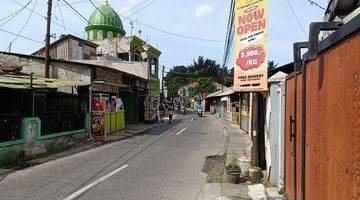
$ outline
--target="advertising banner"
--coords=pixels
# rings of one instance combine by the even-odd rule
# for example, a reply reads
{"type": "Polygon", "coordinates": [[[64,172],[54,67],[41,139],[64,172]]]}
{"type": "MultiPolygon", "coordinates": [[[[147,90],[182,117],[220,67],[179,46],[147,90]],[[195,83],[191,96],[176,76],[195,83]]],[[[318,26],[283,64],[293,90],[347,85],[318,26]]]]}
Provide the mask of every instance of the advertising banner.
{"type": "Polygon", "coordinates": [[[268,32],[267,0],[235,0],[235,23],[234,48],[235,55],[234,78],[234,90],[237,91],[249,92],[256,91],[267,91],[267,71],[268,65],[267,60],[268,56],[267,52],[268,32]]]}
{"type": "Polygon", "coordinates": [[[105,117],[106,103],[105,101],[97,100],[92,100],[91,103],[91,128],[92,134],[97,135],[104,135],[105,133],[105,117]]]}

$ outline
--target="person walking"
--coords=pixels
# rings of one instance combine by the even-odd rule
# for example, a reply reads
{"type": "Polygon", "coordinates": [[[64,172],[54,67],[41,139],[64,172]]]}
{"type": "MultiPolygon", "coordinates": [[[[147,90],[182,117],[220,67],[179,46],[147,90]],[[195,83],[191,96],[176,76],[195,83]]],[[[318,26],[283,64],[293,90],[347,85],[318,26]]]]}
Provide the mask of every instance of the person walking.
{"type": "Polygon", "coordinates": [[[169,122],[168,121],[169,125],[172,121],[174,106],[172,102],[170,102],[167,109],[168,110],[169,122]]]}
{"type": "Polygon", "coordinates": [[[162,102],[159,106],[160,123],[162,123],[160,124],[165,123],[164,119],[165,113],[165,106],[162,102]]]}

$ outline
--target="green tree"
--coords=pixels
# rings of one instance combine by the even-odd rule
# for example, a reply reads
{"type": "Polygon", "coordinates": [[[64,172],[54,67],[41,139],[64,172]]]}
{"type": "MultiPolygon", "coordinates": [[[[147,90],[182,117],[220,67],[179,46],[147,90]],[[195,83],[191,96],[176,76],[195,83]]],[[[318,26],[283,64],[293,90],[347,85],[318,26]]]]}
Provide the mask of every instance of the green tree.
{"type": "Polygon", "coordinates": [[[275,64],[275,61],[268,61],[268,69],[269,71],[276,68],[278,65],[278,63],[275,64]]]}
{"type": "Polygon", "coordinates": [[[216,91],[216,87],[212,78],[208,78],[205,77],[197,79],[197,85],[195,87],[195,91],[198,93],[211,93],[216,91]]]}
{"type": "Polygon", "coordinates": [[[190,83],[194,82],[198,82],[198,86],[192,90],[189,91],[189,96],[195,95],[199,93],[212,92],[216,90],[215,83],[216,82],[221,84],[232,85],[232,79],[233,73],[229,70],[227,68],[223,68],[213,60],[202,57],[204,56],[199,56],[193,63],[187,66],[184,65],[176,66],[167,73],[166,77],[164,77],[165,84],[168,92],[168,96],[178,96],[177,91],[182,87],[190,83]]]}

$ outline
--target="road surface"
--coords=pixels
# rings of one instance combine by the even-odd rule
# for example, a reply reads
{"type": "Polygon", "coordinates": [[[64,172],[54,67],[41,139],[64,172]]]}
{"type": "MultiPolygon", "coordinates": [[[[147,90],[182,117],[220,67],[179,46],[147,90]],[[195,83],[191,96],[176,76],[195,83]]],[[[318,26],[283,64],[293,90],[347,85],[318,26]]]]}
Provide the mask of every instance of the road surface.
{"type": "Polygon", "coordinates": [[[9,200],[24,199],[28,200],[53,199],[69,200],[76,199],[90,200],[94,199],[139,200],[191,200],[196,199],[206,181],[206,175],[201,170],[206,156],[217,154],[220,146],[222,135],[222,124],[212,116],[197,117],[195,113],[187,113],[187,115],[176,115],[173,123],[151,129],[139,135],[120,141],[101,146],[87,151],[12,173],[0,181],[0,199],[9,200]]]}

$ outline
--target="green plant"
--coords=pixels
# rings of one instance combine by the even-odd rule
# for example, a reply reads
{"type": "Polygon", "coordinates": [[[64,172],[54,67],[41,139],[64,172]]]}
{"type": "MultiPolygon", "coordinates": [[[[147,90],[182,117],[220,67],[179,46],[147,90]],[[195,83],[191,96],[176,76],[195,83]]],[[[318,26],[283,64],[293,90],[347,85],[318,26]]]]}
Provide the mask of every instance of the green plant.
{"type": "Polygon", "coordinates": [[[4,153],[1,160],[0,161],[0,166],[8,167],[9,166],[17,165],[17,164],[25,161],[25,152],[23,151],[9,151],[5,153],[4,153]]]}
{"type": "Polygon", "coordinates": [[[222,171],[214,175],[214,182],[219,183],[223,183],[224,177],[224,171],[222,171]]]}
{"type": "Polygon", "coordinates": [[[239,161],[237,152],[234,149],[231,153],[230,157],[229,166],[230,170],[234,171],[238,171],[240,169],[239,165],[239,161]]]}
{"type": "Polygon", "coordinates": [[[62,152],[71,148],[73,146],[69,145],[65,144],[65,145],[58,146],[54,145],[50,145],[46,146],[46,154],[51,155],[49,154],[54,154],[62,152]]]}

